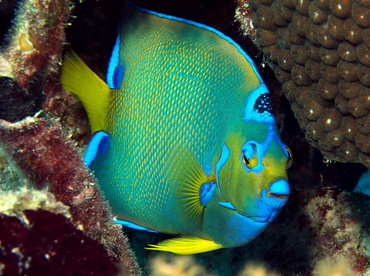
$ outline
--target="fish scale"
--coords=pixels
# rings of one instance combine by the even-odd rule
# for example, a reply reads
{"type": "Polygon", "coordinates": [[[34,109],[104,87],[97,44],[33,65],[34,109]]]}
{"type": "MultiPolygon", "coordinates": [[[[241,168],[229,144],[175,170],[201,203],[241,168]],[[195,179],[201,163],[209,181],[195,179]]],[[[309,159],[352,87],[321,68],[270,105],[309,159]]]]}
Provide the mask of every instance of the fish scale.
{"type": "MultiPolygon", "coordinates": [[[[216,88],[216,84],[210,83],[210,79],[205,83],[200,84],[189,81],[195,75],[198,80],[209,74],[210,69],[205,70],[189,66],[193,60],[203,60],[204,64],[214,63],[213,61],[205,58],[207,47],[198,47],[196,54],[190,61],[186,58],[187,62],[183,62],[184,67],[179,69],[180,73],[174,83],[167,82],[163,83],[165,76],[161,76],[160,72],[165,71],[168,67],[177,69],[173,59],[179,54],[180,46],[175,52],[167,51],[166,60],[171,61],[168,65],[164,63],[156,64],[157,68],[149,77],[154,79],[149,85],[140,78],[128,83],[124,79],[121,86],[125,89],[113,95],[111,101],[118,104],[113,105],[111,113],[124,118],[129,124],[124,125],[124,129],[115,125],[109,133],[121,142],[114,151],[120,151],[120,156],[132,156],[132,160],[127,159],[127,167],[132,173],[129,179],[137,179],[139,171],[148,176],[141,179],[140,189],[130,183],[126,185],[123,181],[119,181],[120,185],[114,189],[114,194],[118,191],[123,194],[128,193],[135,193],[140,194],[144,192],[146,183],[155,182],[154,194],[162,194],[171,197],[173,192],[167,182],[162,179],[156,166],[152,167],[142,163],[140,159],[147,154],[157,157],[148,164],[160,164],[160,160],[168,159],[169,151],[165,146],[172,145],[179,145],[190,148],[192,152],[203,166],[210,166],[210,156],[200,156],[200,152],[212,152],[215,146],[221,149],[222,140],[226,130],[222,123],[218,124],[222,119],[218,110],[222,110],[226,113],[235,114],[236,108],[226,103],[220,106],[221,98],[214,99],[212,103],[207,101],[212,106],[219,105],[218,109],[204,109],[202,103],[216,88]],[[152,98],[157,99],[153,105],[153,112],[140,114],[136,111],[152,98]],[[159,145],[156,138],[163,132],[167,133],[167,140],[162,140],[159,145]],[[157,126],[149,133],[145,133],[145,125],[152,125],[157,126]],[[130,105],[130,109],[122,114],[123,106],[130,105]],[[130,141],[141,141],[138,146],[132,145],[130,141]],[[208,135],[204,135],[204,127],[210,130],[208,135]],[[224,134],[219,136],[209,135],[214,133],[224,134]],[[186,103],[185,107],[175,103],[186,103]],[[171,131],[170,125],[177,126],[171,131]],[[137,95],[136,90],[144,91],[137,95]],[[168,102],[174,102],[174,105],[169,105],[168,102]],[[158,77],[161,81],[157,82],[158,77]]],[[[154,219],[160,214],[154,214],[152,210],[142,209],[135,207],[149,204],[149,200],[141,199],[137,201],[133,201],[130,208],[134,208],[138,213],[129,211],[132,217],[147,216],[149,221],[154,219]]],[[[127,68],[127,74],[137,75],[144,68],[154,66],[150,64],[140,64],[140,66],[134,67],[137,72],[132,72],[127,68]]],[[[165,216],[171,217],[171,209],[157,208],[165,216]]],[[[117,156],[116,164],[124,164],[124,160],[117,156]]],[[[100,168],[96,168],[98,178],[105,178],[109,176],[99,176],[100,168]]],[[[246,92],[242,101],[235,99],[243,104],[246,100],[246,92]]],[[[158,206],[166,206],[164,202],[158,201],[158,206]]],[[[185,45],[183,52],[187,51],[189,46],[185,45]]],[[[221,77],[217,83],[221,85],[223,80],[221,77]]],[[[115,122],[114,118],[109,122],[115,122]]],[[[221,62],[228,63],[222,59],[221,62]]]]}

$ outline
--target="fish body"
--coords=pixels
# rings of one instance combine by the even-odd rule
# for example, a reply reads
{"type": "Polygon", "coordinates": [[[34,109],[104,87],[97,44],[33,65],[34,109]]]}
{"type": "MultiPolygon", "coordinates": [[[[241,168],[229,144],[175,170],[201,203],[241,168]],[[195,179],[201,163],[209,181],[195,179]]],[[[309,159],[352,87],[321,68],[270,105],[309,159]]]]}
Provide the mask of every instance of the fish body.
{"type": "Polygon", "coordinates": [[[177,253],[195,253],[246,244],[260,233],[275,217],[286,202],[289,194],[286,171],[290,153],[280,139],[272,113],[269,93],[252,61],[236,43],[216,30],[198,23],[129,6],[120,25],[120,30],[108,70],[107,79],[108,85],[101,80],[72,52],[65,56],[61,80],[63,87],[79,96],[87,111],[94,135],[86,155],[108,201],[119,221],[124,224],[153,231],[184,235],[152,246],[151,249],[170,251],[177,253]]]}

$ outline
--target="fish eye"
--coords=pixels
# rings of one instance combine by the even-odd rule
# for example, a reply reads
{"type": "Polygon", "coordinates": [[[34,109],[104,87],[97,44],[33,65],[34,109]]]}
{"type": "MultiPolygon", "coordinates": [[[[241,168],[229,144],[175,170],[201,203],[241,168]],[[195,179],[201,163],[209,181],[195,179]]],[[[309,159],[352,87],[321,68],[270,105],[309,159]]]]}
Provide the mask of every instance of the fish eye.
{"type": "Polygon", "coordinates": [[[242,160],[244,164],[245,165],[249,168],[250,168],[249,161],[247,157],[243,154],[242,155],[242,160]]]}
{"type": "Polygon", "coordinates": [[[288,154],[287,167],[287,169],[291,167],[293,162],[293,156],[292,152],[289,147],[286,146],[286,150],[288,154]]]}
{"type": "Polygon", "coordinates": [[[252,169],[254,167],[258,165],[257,148],[255,144],[253,143],[247,143],[243,148],[241,154],[241,159],[243,163],[248,169],[252,169]]]}

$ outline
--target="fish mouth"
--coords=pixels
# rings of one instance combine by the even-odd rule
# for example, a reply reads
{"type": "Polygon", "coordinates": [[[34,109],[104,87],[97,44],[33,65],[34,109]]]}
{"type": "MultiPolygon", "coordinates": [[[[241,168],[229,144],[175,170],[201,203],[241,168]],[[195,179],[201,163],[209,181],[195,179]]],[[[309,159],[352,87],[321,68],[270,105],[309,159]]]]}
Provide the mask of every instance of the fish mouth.
{"type": "Polygon", "coordinates": [[[287,199],[289,198],[289,194],[280,194],[276,193],[268,192],[267,196],[269,197],[273,197],[281,199],[287,199]]]}

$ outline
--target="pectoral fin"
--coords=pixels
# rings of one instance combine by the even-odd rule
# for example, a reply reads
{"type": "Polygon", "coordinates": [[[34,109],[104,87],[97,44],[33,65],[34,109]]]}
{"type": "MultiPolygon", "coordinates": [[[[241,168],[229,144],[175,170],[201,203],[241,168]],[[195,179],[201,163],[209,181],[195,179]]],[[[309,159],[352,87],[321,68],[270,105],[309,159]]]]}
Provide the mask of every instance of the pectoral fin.
{"type": "Polygon", "coordinates": [[[171,174],[170,177],[171,182],[175,184],[177,199],[180,205],[183,214],[189,222],[197,223],[201,221],[206,203],[211,199],[216,188],[215,177],[212,175],[207,176],[195,156],[185,149],[177,150],[177,154],[173,160],[173,165],[169,169],[171,174]]]}
{"type": "Polygon", "coordinates": [[[206,252],[223,248],[223,246],[214,242],[210,240],[203,239],[195,236],[182,236],[182,237],[170,239],[161,242],[157,245],[150,245],[145,249],[161,251],[166,251],[178,254],[193,254],[206,252]]]}

